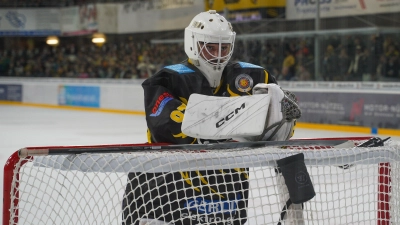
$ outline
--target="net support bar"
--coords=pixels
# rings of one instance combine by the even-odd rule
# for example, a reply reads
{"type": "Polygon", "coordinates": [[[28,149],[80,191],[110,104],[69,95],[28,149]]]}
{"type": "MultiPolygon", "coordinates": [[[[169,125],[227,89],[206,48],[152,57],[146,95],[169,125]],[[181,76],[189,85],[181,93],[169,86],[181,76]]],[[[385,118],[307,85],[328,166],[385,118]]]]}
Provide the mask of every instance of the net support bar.
{"type": "Polygon", "coordinates": [[[330,149],[324,150],[308,151],[281,149],[277,148],[264,153],[262,149],[254,149],[242,150],[241,156],[233,156],[229,151],[217,152],[208,152],[205,154],[201,151],[196,154],[183,154],[183,152],[151,152],[155,154],[118,154],[105,157],[93,154],[65,155],[58,155],[33,160],[36,166],[47,167],[63,170],[76,170],[86,172],[119,172],[123,173],[136,172],[147,172],[154,173],[159,172],[178,171],[213,170],[252,167],[276,167],[276,160],[284,158],[302,152],[304,155],[306,165],[339,165],[352,164],[356,162],[364,164],[373,164],[386,163],[400,160],[400,154],[386,145],[385,147],[365,148],[356,148],[331,151],[330,149]]]}

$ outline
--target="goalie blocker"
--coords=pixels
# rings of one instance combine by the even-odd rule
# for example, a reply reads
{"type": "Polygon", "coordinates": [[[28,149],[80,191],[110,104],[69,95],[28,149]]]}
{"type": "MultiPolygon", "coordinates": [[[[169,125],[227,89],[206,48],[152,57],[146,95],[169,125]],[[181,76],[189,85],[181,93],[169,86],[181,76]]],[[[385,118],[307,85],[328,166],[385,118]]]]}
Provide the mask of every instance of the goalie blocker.
{"type": "Polygon", "coordinates": [[[297,99],[293,93],[282,89],[277,84],[268,84],[260,83],[253,87],[253,96],[227,97],[219,97],[196,94],[192,94],[189,99],[186,109],[182,125],[182,132],[186,135],[198,138],[215,140],[232,138],[239,141],[280,141],[287,140],[293,136],[296,119],[301,118],[301,111],[297,103],[297,99]]]}

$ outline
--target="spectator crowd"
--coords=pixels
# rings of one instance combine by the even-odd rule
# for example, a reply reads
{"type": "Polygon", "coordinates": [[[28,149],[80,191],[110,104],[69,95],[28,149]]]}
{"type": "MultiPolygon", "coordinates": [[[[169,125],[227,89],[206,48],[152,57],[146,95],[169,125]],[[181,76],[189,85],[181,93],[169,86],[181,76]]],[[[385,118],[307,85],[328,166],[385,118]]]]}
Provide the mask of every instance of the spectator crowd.
{"type": "MultiPolygon", "coordinates": [[[[166,65],[182,62],[186,57],[182,43],[151,44],[147,41],[140,41],[128,40],[117,43],[107,43],[100,47],[90,44],[61,44],[56,47],[47,46],[37,47],[33,45],[17,48],[0,50],[0,76],[15,77],[52,77],[137,79],[147,78],[166,65]]],[[[400,81],[400,64],[398,34],[390,35],[374,35],[327,36],[320,39],[320,69],[321,79],[327,81],[400,81]]],[[[241,39],[236,41],[233,60],[245,61],[263,66],[280,80],[307,81],[316,79],[315,75],[314,38],[286,38],[284,39],[241,39]]]]}
{"type": "Polygon", "coordinates": [[[281,80],[305,81],[310,80],[339,81],[400,81],[400,51],[399,34],[387,35],[374,35],[351,35],[343,36],[333,35],[320,38],[319,62],[320,72],[319,70],[320,78],[315,77],[315,63],[317,59],[314,55],[315,51],[314,46],[314,39],[310,38],[305,38],[301,39],[295,38],[292,39],[288,38],[283,41],[279,40],[261,40],[246,41],[248,60],[263,66],[269,70],[281,80]]]}
{"type": "Polygon", "coordinates": [[[41,48],[10,50],[4,50],[0,56],[0,76],[25,77],[58,77],[81,78],[144,78],[148,77],[157,70],[165,65],[179,62],[186,57],[180,44],[162,44],[152,45],[146,42],[137,42],[139,43],[128,42],[124,43],[116,44],[109,43],[99,47],[92,45],[86,45],[78,46],[75,44],[69,44],[65,46],[52,47],[48,46],[41,48]]]}

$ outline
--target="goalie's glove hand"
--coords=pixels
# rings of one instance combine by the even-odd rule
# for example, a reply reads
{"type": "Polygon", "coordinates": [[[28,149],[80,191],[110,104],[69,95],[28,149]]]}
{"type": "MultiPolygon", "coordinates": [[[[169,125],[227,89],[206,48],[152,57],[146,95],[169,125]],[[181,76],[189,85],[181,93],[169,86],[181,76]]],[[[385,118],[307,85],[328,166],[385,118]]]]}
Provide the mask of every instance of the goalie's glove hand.
{"type": "Polygon", "coordinates": [[[301,111],[298,105],[297,99],[295,95],[287,90],[283,90],[281,87],[276,84],[269,84],[261,83],[256,85],[253,89],[253,94],[268,94],[272,97],[270,103],[268,110],[264,132],[259,136],[250,138],[249,140],[254,141],[282,141],[287,140],[293,136],[294,131],[294,127],[296,124],[296,120],[301,117],[301,111]]]}

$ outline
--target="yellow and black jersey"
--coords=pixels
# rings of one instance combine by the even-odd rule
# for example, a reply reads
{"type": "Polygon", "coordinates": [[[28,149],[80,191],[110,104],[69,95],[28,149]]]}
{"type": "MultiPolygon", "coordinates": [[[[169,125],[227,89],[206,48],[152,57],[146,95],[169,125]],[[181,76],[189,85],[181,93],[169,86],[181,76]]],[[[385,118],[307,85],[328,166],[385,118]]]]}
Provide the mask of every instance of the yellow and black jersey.
{"type": "MultiPolygon", "coordinates": [[[[174,223],[175,225],[198,224],[235,225],[244,224],[247,220],[248,178],[248,170],[244,168],[236,168],[227,170],[185,171],[170,173],[132,173],[128,175],[129,180],[124,198],[123,205],[125,224],[138,224],[137,218],[151,218],[174,223]]],[[[207,80],[197,68],[187,61],[180,64],[166,66],[150,78],[144,81],[142,85],[144,90],[146,119],[148,128],[148,138],[150,143],[165,143],[182,144],[197,143],[195,138],[187,136],[181,132],[181,125],[189,97],[192,93],[214,96],[236,96],[251,95],[253,87],[259,83],[276,83],[276,79],[262,67],[244,62],[231,62],[224,69],[220,84],[217,88],[211,88],[207,80]]]]}
{"type": "Polygon", "coordinates": [[[259,83],[276,83],[275,78],[271,75],[262,67],[248,63],[242,62],[233,62],[228,64],[224,69],[220,84],[216,89],[211,88],[207,80],[195,66],[186,61],[182,63],[165,67],[149,79],[145,80],[142,84],[144,91],[146,119],[149,131],[149,139],[151,143],[162,142],[181,144],[186,144],[195,143],[195,138],[189,137],[185,135],[181,132],[181,123],[183,119],[184,111],[190,95],[194,93],[213,96],[236,96],[251,95],[253,86],[259,83]]]}

